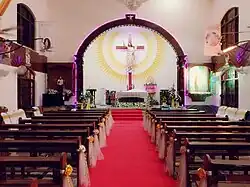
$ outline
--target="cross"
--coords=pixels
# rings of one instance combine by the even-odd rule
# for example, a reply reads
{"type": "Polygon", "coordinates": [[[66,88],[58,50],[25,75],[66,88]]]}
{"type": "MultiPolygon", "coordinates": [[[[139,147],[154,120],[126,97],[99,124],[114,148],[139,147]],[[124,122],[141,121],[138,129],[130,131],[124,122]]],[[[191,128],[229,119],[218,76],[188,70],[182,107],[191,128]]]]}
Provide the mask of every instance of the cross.
{"type": "Polygon", "coordinates": [[[136,52],[134,51],[140,50],[144,50],[145,48],[145,47],[141,45],[142,46],[134,46],[132,40],[132,36],[130,33],[128,39],[128,43],[127,47],[123,42],[123,45],[121,46],[116,46],[117,51],[118,50],[122,50],[127,52],[128,53],[127,56],[128,57],[127,62],[128,67],[129,65],[128,69],[129,67],[128,74],[128,83],[127,90],[130,90],[134,88],[133,82],[133,78],[131,77],[133,77],[132,72],[134,63],[135,63],[135,60],[135,59],[132,61],[134,61],[134,62],[131,62],[133,58],[135,58],[134,54],[136,52]],[[132,51],[131,53],[131,49],[132,47],[132,51]],[[132,56],[129,56],[130,55],[132,56]]]}

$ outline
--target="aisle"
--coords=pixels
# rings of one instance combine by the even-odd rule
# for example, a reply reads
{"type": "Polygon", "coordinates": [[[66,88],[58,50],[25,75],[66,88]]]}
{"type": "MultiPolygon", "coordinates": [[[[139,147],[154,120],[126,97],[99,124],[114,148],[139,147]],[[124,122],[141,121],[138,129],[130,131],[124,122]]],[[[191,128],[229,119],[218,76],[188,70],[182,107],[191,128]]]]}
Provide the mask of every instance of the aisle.
{"type": "Polygon", "coordinates": [[[116,121],[113,128],[112,132],[108,140],[108,147],[103,149],[103,152],[105,156],[105,160],[99,161],[96,168],[91,169],[91,175],[92,187],[176,187],[175,182],[164,174],[163,169],[163,164],[158,158],[155,149],[154,145],[150,143],[149,138],[142,126],[142,121],[135,120],[137,121],[116,121]]]}

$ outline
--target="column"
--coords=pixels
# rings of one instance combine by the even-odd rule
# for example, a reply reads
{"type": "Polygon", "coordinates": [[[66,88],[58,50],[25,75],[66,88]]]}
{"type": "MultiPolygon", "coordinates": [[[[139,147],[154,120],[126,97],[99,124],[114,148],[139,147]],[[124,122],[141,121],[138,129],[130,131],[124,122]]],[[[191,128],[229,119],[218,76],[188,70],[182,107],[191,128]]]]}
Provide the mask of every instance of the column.
{"type": "Polygon", "coordinates": [[[186,55],[182,56],[177,56],[177,92],[180,96],[182,98],[182,102],[179,104],[183,104],[185,103],[184,100],[185,99],[184,94],[185,93],[184,86],[185,82],[184,81],[184,67],[186,60],[186,55]]]}
{"type": "Polygon", "coordinates": [[[84,64],[83,60],[83,56],[75,55],[76,71],[76,78],[77,76],[76,83],[76,89],[77,101],[80,95],[83,91],[83,62],[84,64]]]}

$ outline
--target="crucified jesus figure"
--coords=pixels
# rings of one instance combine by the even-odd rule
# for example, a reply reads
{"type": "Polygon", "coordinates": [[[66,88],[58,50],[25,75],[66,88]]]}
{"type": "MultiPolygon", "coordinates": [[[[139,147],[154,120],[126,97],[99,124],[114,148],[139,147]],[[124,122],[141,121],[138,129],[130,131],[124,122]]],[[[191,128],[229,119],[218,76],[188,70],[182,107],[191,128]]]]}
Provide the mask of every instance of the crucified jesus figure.
{"type": "Polygon", "coordinates": [[[135,52],[138,50],[143,50],[144,48],[144,46],[134,46],[132,42],[132,37],[130,33],[128,40],[128,45],[126,46],[123,42],[123,46],[116,46],[116,49],[125,50],[127,52],[126,61],[126,67],[128,75],[128,83],[127,90],[130,90],[134,88],[133,81],[133,77],[132,73],[136,64],[136,59],[135,52]]]}

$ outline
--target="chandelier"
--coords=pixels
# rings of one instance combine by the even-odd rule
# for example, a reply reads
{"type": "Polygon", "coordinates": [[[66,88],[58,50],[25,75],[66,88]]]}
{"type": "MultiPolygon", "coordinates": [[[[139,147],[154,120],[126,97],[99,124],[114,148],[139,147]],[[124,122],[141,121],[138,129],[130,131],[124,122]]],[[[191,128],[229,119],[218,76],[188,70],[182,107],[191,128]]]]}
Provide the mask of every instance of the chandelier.
{"type": "Polygon", "coordinates": [[[126,5],[129,10],[134,11],[138,9],[141,5],[147,1],[149,0],[119,0],[121,1],[126,5]]]}

